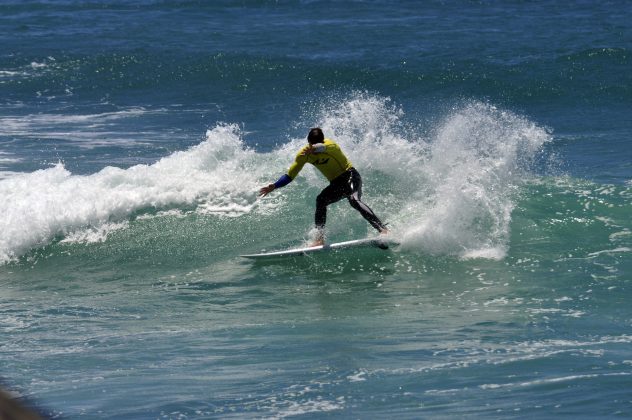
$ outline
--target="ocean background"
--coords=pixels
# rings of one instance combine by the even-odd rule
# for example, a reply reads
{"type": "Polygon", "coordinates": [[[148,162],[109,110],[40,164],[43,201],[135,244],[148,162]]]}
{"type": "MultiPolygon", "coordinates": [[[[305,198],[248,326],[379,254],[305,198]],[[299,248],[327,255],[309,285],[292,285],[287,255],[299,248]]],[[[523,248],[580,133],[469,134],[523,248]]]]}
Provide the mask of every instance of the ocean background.
{"type": "MultiPolygon", "coordinates": [[[[300,418],[631,418],[632,407],[632,5],[626,1],[553,1],[99,0],[1,0],[0,5],[0,385],[49,418],[187,419],[300,418]],[[268,262],[247,261],[238,255],[303,245],[309,240],[316,196],[327,182],[309,166],[289,186],[257,200],[257,189],[283,175],[313,125],[340,144],[364,178],[364,200],[388,224],[400,245],[385,251],[371,247],[268,262]]],[[[328,238],[332,241],[362,238],[376,233],[345,201],[329,207],[328,238]]]]}

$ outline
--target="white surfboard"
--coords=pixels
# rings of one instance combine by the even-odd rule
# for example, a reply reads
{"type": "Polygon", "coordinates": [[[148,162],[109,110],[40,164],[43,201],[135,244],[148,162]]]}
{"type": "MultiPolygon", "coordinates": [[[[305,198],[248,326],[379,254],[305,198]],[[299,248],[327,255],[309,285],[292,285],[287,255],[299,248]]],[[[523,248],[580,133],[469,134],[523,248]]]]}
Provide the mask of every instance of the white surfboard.
{"type": "Polygon", "coordinates": [[[387,238],[366,238],[364,239],[360,239],[322,245],[318,246],[298,248],[254,254],[250,254],[240,255],[244,258],[254,259],[278,257],[285,257],[298,256],[341,249],[357,247],[375,247],[383,249],[388,249],[390,244],[394,242],[387,238]]]}

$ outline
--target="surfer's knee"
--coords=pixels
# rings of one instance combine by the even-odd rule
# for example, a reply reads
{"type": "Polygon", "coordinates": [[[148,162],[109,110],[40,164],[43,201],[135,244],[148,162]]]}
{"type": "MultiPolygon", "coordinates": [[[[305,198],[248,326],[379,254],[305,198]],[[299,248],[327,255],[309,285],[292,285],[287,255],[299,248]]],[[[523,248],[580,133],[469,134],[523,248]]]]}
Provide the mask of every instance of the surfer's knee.
{"type": "Polygon", "coordinates": [[[347,197],[348,200],[351,206],[357,209],[359,209],[361,206],[361,202],[358,194],[355,192],[347,197]]]}
{"type": "Polygon", "coordinates": [[[316,204],[317,208],[320,207],[325,207],[329,204],[329,200],[327,196],[325,194],[321,193],[316,197],[316,204]]]}

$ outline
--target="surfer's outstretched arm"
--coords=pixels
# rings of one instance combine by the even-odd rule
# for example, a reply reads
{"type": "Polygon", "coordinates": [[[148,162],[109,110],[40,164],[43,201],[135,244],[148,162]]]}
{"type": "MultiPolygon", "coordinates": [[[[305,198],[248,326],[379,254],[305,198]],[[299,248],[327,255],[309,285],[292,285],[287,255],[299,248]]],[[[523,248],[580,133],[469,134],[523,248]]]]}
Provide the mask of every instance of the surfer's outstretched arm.
{"type": "Polygon", "coordinates": [[[279,178],[275,183],[272,183],[266,186],[261,188],[259,191],[259,196],[264,197],[275,189],[280,188],[288,184],[292,181],[292,178],[287,174],[285,174],[279,178]]]}

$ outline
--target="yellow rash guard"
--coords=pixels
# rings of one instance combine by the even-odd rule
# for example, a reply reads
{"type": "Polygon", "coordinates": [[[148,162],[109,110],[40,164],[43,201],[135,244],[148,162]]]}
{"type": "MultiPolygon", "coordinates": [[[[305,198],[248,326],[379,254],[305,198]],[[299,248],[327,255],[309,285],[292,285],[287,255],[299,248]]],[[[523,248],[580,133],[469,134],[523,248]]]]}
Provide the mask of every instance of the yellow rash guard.
{"type": "Polygon", "coordinates": [[[336,143],[329,139],[325,139],[320,147],[316,147],[316,152],[312,154],[303,154],[310,146],[308,145],[302,148],[298,153],[293,163],[290,167],[287,173],[292,180],[296,177],[306,163],[309,163],[315,166],[330,182],[353,167],[352,163],[350,162],[336,143]]]}

